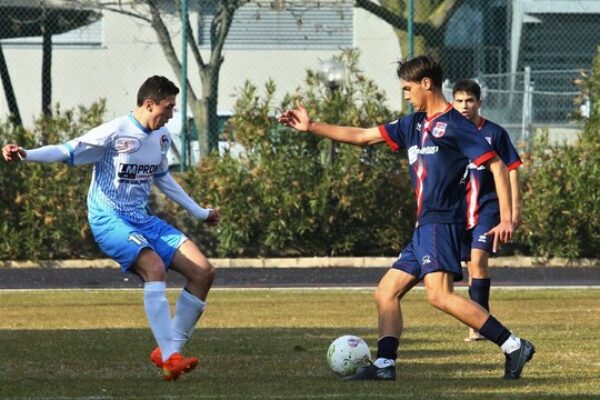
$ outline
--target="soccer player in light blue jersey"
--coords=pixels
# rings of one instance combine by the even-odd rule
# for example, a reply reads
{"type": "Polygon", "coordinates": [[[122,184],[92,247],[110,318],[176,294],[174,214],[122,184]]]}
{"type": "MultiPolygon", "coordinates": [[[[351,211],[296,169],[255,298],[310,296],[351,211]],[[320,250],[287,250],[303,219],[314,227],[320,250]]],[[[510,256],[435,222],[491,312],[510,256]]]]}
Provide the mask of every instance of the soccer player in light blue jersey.
{"type": "Polygon", "coordinates": [[[420,56],[399,64],[397,72],[405,98],[412,104],[417,112],[395,121],[372,128],[344,127],[311,120],[307,111],[300,102],[295,109],[284,111],[280,117],[280,122],[295,129],[338,141],[360,146],[387,143],[392,150],[407,149],[411,178],[417,203],[417,223],[412,239],[381,280],[375,293],[379,320],[379,337],[376,361],[344,380],[395,380],[397,351],[403,328],[403,322],[400,304],[402,299],[419,281],[423,281],[430,304],[476,330],[500,347],[505,356],[504,379],[518,379],[526,362],[530,360],[536,350],[531,343],[515,336],[486,310],[478,304],[454,292],[453,281],[462,279],[460,252],[466,221],[465,186],[462,179],[469,161],[478,166],[484,165],[493,174],[500,207],[500,222],[487,232],[495,247],[499,241],[505,242],[511,240],[513,229],[511,214],[509,180],[506,166],[475,127],[446,101],[442,92],[442,67],[429,56],[420,56]]]}
{"type": "MultiPolygon", "coordinates": [[[[466,261],[469,274],[469,297],[489,311],[489,302],[491,281],[489,273],[489,255],[495,251],[492,241],[484,234],[500,222],[500,211],[493,176],[484,166],[475,167],[471,162],[468,167],[469,174],[467,182],[467,225],[461,251],[462,255],[461,260],[466,261]]],[[[481,95],[481,89],[478,83],[472,80],[460,80],[453,86],[453,106],[464,116],[472,122],[502,160],[507,165],[511,191],[511,210],[512,222],[515,227],[519,224],[521,212],[521,194],[518,168],[522,163],[517,151],[512,144],[508,133],[500,126],[482,117],[479,112],[482,104],[481,95]]],[[[469,335],[466,340],[473,341],[484,339],[478,332],[469,327],[469,335]]]]}
{"type": "Polygon", "coordinates": [[[194,216],[211,226],[218,224],[220,217],[217,210],[202,208],[185,192],[169,173],[167,155],[172,139],[165,125],[172,116],[179,90],[173,82],[162,76],[152,76],[141,85],[138,92],[136,109],[127,115],[103,124],[78,137],[63,144],[46,146],[28,151],[15,144],[3,146],[2,156],[7,161],[42,162],[64,162],[70,165],[93,164],[93,173],[87,199],[89,221],[93,235],[101,250],[120,264],[122,271],[135,273],[144,280],[144,308],[154,337],[158,345],[151,354],[151,360],[161,369],[165,380],[173,380],[196,367],[198,359],[194,357],[184,357],[181,353],[182,347],[190,337],[205,308],[205,302],[215,276],[215,268],[192,241],[177,229],[149,213],[147,206],[152,182],[171,199],[178,203],[194,216]],[[177,300],[173,319],[166,295],[167,269],[176,270],[188,279],[177,300]]]}

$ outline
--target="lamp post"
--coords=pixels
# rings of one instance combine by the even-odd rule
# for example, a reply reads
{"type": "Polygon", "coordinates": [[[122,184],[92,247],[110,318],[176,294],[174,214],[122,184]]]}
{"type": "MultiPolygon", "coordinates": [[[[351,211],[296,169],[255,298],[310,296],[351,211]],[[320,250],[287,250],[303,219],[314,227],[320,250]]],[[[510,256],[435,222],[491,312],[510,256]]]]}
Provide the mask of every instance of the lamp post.
{"type": "Polygon", "coordinates": [[[344,83],[346,79],[346,67],[344,63],[340,61],[334,59],[330,59],[319,63],[318,71],[320,80],[329,88],[333,95],[344,83]]]}
{"type": "MultiPolygon", "coordinates": [[[[342,87],[346,80],[346,67],[344,63],[333,58],[331,59],[320,62],[318,68],[318,74],[319,78],[324,85],[327,86],[330,92],[331,98],[334,98],[339,88],[342,87]]],[[[333,166],[336,150],[336,145],[334,141],[330,140],[328,155],[329,166],[333,166]]]]}

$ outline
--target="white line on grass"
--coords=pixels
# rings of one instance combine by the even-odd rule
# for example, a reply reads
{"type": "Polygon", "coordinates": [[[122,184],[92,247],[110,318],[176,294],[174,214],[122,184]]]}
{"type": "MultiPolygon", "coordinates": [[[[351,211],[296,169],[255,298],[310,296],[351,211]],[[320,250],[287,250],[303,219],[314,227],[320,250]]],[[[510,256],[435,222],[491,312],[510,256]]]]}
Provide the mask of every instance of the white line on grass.
{"type": "MultiPolygon", "coordinates": [[[[375,289],[375,286],[338,286],[316,287],[307,286],[305,287],[297,287],[236,287],[212,288],[211,291],[331,291],[338,291],[342,290],[357,291],[371,291],[375,289]]],[[[508,291],[521,290],[589,290],[596,290],[600,289],[600,285],[540,285],[514,286],[492,286],[492,290],[504,290],[508,291]]],[[[143,291],[143,288],[27,288],[25,289],[0,289],[0,292],[46,292],[91,291],[143,291]]],[[[454,290],[463,291],[468,289],[466,286],[458,286],[454,290]]],[[[421,291],[426,288],[419,286],[412,289],[413,290],[421,291]]],[[[182,288],[170,288],[166,291],[180,291],[182,288]]]]}

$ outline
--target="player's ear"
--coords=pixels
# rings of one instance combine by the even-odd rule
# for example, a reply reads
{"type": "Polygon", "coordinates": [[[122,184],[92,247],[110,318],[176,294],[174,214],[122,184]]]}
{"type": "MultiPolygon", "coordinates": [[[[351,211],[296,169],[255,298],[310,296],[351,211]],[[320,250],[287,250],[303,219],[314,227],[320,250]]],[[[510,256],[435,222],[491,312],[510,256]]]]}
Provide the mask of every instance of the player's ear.
{"type": "Polygon", "coordinates": [[[146,111],[151,112],[153,107],[154,103],[151,99],[145,99],[142,105],[142,109],[143,107],[146,111]]]}
{"type": "Polygon", "coordinates": [[[430,78],[426,77],[424,77],[421,81],[421,85],[425,90],[429,90],[431,89],[431,85],[432,83],[430,78]]]}

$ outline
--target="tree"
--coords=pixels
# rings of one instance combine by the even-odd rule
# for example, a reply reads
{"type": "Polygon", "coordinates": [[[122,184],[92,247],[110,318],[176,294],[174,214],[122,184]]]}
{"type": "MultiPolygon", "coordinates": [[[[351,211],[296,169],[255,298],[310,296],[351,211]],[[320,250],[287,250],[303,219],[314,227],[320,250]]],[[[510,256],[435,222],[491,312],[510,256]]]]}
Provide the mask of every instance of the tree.
{"type": "MultiPolygon", "coordinates": [[[[43,53],[42,70],[42,113],[46,116],[51,116],[51,102],[52,92],[51,73],[52,45],[51,41],[52,35],[62,33],[91,23],[98,19],[99,15],[86,8],[71,9],[32,0],[25,0],[18,3],[0,1],[0,39],[9,39],[42,36],[42,49],[43,53]]],[[[8,67],[0,42],[0,77],[3,87],[12,122],[18,126],[23,125],[8,67]]]]}
{"type": "MultiPolygon", "coordinates": [[[[424,42],[421,46],[425,48],[432,48],[434,43],[444,37],[444,32],[448,21],[456,9],[462,4],[464,0],[423,0],[421,1],[415,1],[415,11],[414,32],[415,36],[421,36],[424,42]]],[[[400,31],[406,32],[408,28],[407,4],[408,0],[384,0],[379,4],[370,0],[355,0],[355,7],[363,9],[371,13],[389,24],[396,29],[400,31]]],[[[401,40],[405,40],[405,33],[399,34],[401,40]]]]}
{"type": "MultiPolygon", "coordinates": [[[[185,82],[188,96],[187,105],[191,108],[197,130],[200,134],[200,148],[201,156],[205,156],[212,150],[216,148],[218,119],[217,111],[218,91],[218,85],[221,67],[224,61],[222,50],[236,10],[251,0],[215,0],[216,6],[216,11],[211,23],[210,54],[206,59],[201,55],[199,46],[189,22],[187,20],[187,42],[193,58],[199,70],[201,85],[200,92],[194,90],[189,81],[185,82]]],[[[181,0],[166,2],[158,0],[102,1],[70,0],[71,4],[91,6],[103,11],[110,11],[130,16],[139,20],[147,22],[154,30],[167,61],[177,76],[181,76],[182,64],[180,57],[175,50],[173,40],[176,32],[170,28],[166,18],[177,14],[181,22],[181,0]]],[[[191,6],[198,10],[199,4],[195,3],[191,6]]],[[[179,25],[180,31],[183,25],[179,25]]]]}

